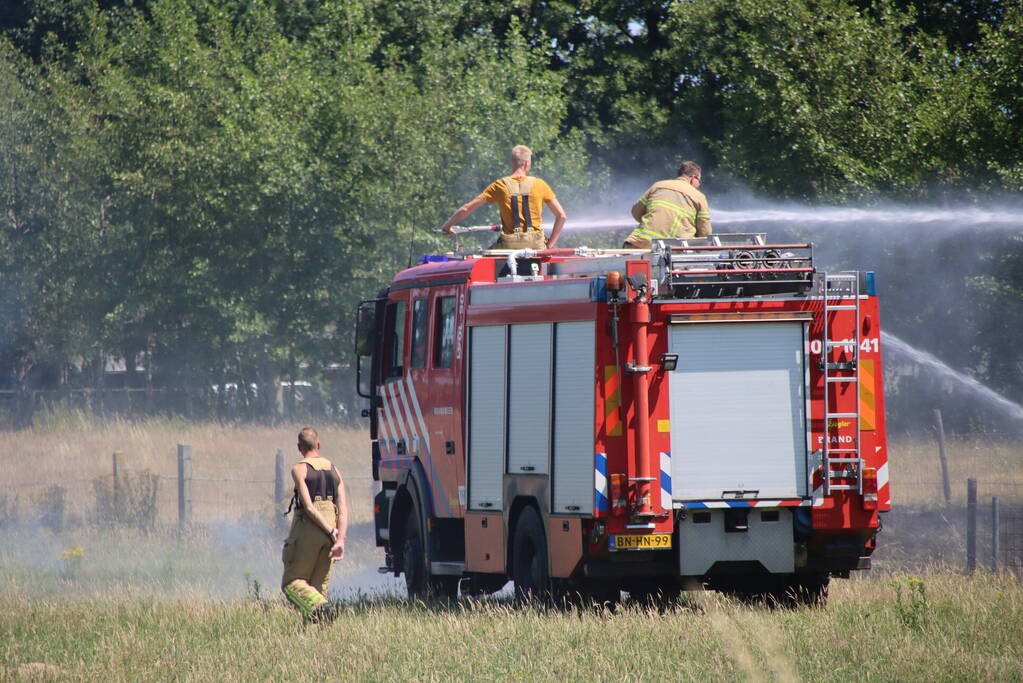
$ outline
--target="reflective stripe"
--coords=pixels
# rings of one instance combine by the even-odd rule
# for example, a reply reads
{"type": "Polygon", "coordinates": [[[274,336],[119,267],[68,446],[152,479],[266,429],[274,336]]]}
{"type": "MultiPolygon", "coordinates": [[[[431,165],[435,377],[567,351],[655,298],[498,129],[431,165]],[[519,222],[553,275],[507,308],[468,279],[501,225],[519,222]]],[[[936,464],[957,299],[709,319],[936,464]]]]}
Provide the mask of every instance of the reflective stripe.
{"type": "Polygon", "coordinates": [[[320,593],[310,586],[305,586],[301,588],[294,588],[294,582],[284,587],[284,593],[289,599],[302,613],[305,617],[309,617],[315,609],[328,602],[320,593]]]}
{"type": "Polygon", "coordinates": [[[679,214],[692,220],[695,220],[697,214],[681,205],[676,204],[665,200],[651,200],[647,206],[658,206],[669,210],[679,214]]]}
{"type": "Polygon", "coordinates": [[[653,239],[670,239],[672,236],[658,233],[650,229],[641,226],[635,229],[632,234],[635,235],[637,234],[649,237],[653,239]]]}

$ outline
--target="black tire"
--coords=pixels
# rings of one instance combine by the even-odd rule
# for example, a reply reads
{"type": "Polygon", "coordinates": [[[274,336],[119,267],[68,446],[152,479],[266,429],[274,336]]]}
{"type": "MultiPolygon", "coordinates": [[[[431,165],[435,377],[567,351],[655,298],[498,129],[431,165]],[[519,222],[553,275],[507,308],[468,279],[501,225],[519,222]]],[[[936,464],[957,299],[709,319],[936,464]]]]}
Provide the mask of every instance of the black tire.
{"type": "Polygon", "coordinates": [[[402,550],[402,563],[409,600],[433,601],[438,600],[451,600],[457,597],[459,576],[431,576],[427,561],[420,517],[417,507],[412,505],[405,526],[405,537],[402,550]]]}
{"type": "Polygon", "coordinates": [[[829,580],[828,575],[798,575],[785,578],[776,578],[765,581],[761,580],[746,586],[732,588],[725,591],[742,602],[752,605],[764,605],[777,608],[822,607],[826,605],[829,580]]]}
{"type": "Polygon", "coordinates": [[[548,567],[548,554],[545,535],[540,517],[534,508],[526,507],[520,514],[514,530],[512,550],[512,579],[515,585],[516,600],[520,603],[548,603],[551,599],[551,583],[548,567]]]}
{"type": "Polygon", "coordinates": [[[621,590],[616,586],[610,587],[592,587],[580,594],[584,599],[584,606],[599,609],[605,609],[615,612],[621,600],[621,590]]]}
{"type": "Polygon", "coordinates": [[[823,608],[827,601],[830,578],[826,575],[812,575],[808,576],[801,576],[784,585],[783,589],[779,597],[780,604],[789,607],[804,607],[823,608]]]}
{"type": "Polygon", "coordinates": [[[630,603],[648,609],[652,608],[662,611],[679,603],[682,591],[679,586],[653,583],[628,592],[630,603]]]}
{"type": "Polygon", "coordinates": [[[418,509],[413,505],[410,509],[404,528],[404,540],[402,550],[402,566],[409,600],[427,600],[429,596],[429,586],[425,552],[420,525],[418,509]]]}

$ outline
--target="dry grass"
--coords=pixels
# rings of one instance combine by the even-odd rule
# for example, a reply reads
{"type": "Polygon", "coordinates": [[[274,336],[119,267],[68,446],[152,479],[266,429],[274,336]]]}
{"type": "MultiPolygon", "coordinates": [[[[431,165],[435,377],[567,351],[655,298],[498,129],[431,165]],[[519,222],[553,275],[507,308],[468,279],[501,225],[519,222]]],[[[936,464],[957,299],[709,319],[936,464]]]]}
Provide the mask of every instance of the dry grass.
{"type": "MultiPolygon", "coordinates": [[[[111,474],[113,452],[124,451],[123,466],[130,471],[147,470],[162,477],[158,500],[160,522],[169,524],[177,519],[177,444],[192,446],[193,520],[205,523],[238,518],[255,513],[269,517],[272,506],[275,457],[277,449],[283,449],[288,467],[299,458],[294,442],[302,423],[283,427],[245,426],[163,420],[136,422],[121,420],[100,421],[79,413],[67,413],[45,421],[41,426],[23,431],[0,431],[0,495],[6,492],[30,496],[48,486],[62,483],[69,489],[71,513],[87,516],[92,497],[91,479],[111,474]],[[207,482],[202,478],[242,480],[234,482],[207,482]]],[[[371,480],[368,431],[327,426],[319,429],[324,455],[334,461],[345,476],[352,504],[351,516],[354,522],[371,520],[371,480]]]]}
{"type": "MultiPolygon", "coordinates": [[[[1023,585],[1007,577],[965,577],[938,569],[923,576],[927,599],[921,607],[908,602],[909,578],[896,578],[904,593],[899,605],[891,576],[880,573],[832,583],[832,598],[826,610],[756,610],[715,594],[696,593],[665,614],[627,607],[615,612],[535,612],[492,601],[431,610],[390,599],[351,602],[333,627],[303,629],[278,596],[280,533],[268,531],[275,450],[284,448],[290,463],[297,425],[279,428],[169,422],[95,422],[72,414],[27,431],[0,433],[0,486],[87,480],[68,485],[73,505],[84,515],[90,506],[91,478],[109,474],[111,452],[124,449],[126,467],[166,476],[160,499],[162,522],[171,523],[176,515],[176,445],[191,444],[195,477],[262,480],[254,484],[197,483],[195,518],[205,523],[187,538],[84,526],[57,535],[34,528],[7,530],[0,540],[0,680],[97,679],[281,680],[339,676],[360,680],[700,679],[749,680],[1023,680],[1023,585]],[[64,551],[83,546],[82,558],[68,567],[64,551]],[[253,599],[253,581],[260,581],[262,603],[253,599]]],[[[363,533],[352,541],[348,558],[336,568],[336,589],[376,588],[381,582],[373,567],[381,558],[366,534],[370,516],[368,435],[364,430],[321,429],[325,451],[347,475],[355,518],[363,533]]],[[[1023,446],[952,440],[949,449],[956,499],[962,499],[967,475],[1017,491],[1023,486],[1023,446]]],[[[896,504],[940,502],[940,476],[933,444],[898,442],[891,446],[891,468],[896,504]]],[[[27,487],[0,491],[34,492],[27,487]]]]}
{"type": "MultiPolygon", "coordinates": [[[[1023,443],[990,440],[979,437],[950,439],[945,442],[953,504],[963,505],[966,501],[967,479],[972,477],[978,480],[979,495],[982,499],[997,496],[1006,502],[1023,502],[1023,443]]],[[[942,480],[937,441],[898,439],[889,444],[889,465],[894,505],[936,505],[943,502],[942,480]]]]}
{"type": "Polygon", "coordinates": [[[70,680],[311,680],[339,677],[355,680],[739,680],[770,681],[821,680],[1023,680],[1023,585],[1008,578],[928,575],[919,579],[926,588],[925,600],[915,607],[896,603],[896,590],[890,580],[869,579],[837,583],[827,609],[790,611],[748,607],[715,594],[698,594],[665,614],[627,606],[615,611],[538,612],[499,602],[461,603],[454,608],[428,609],[395,601],[359,602],[346,606],[333,626],[301,628],[297,615],[276,602],[263,608],[255,603],[163,598],[155,601],[114,595],[42,601],[25,597],[28,586],[9,583],[0,592],[0,679],[25,681],[40,673],[70,680]]]}

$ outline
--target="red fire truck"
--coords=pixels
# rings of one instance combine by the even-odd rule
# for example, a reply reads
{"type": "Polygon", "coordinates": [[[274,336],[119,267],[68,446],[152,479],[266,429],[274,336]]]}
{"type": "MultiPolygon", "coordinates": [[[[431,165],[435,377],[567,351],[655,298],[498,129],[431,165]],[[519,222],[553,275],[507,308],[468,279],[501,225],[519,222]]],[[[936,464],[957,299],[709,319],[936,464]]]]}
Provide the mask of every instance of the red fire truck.
{"type": "Polygon", "coordinates": [[[702,587],[800,602],[821,602],[830,579],[869,567],[881,513],[890,508],[883,402],[879,319],[873,272],[823,273],[814,268],[812,244],[769,244],[763,234],[724,234],[706,238],[658,241],[650,250],[569,249],[456,252],[434,256],[398,274],[378,297],[359,303],[357,335],[359,393],[369,400],[373,476],[382,484],[374,505],[376,541],[386,552],[386,571],[404,575],[411,597],[493,593],[511,580],[520,598],[575,595],[614,600],[625,590],[635,599],[702,587]]]}

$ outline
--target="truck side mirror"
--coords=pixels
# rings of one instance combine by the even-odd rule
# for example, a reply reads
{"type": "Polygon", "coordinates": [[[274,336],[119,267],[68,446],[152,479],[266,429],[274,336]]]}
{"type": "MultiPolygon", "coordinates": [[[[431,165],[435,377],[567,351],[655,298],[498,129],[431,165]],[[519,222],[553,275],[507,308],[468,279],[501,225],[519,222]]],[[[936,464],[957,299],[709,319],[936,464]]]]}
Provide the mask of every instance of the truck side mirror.
{"type": "Polygon", "coordinates": [[[357,394],[364,398],[371,398],[373,394],[373,377],[374,357],[378,344],[377,321],[377,299],[360,301],[356,313],[355,341],[356,389],[357,394]]]}
{"type": "Polygon", "coordinates": [[[357,311],[355,350],[357,356],[372,356],[376,343],[376,301],[361,302],[357,311]]]}

